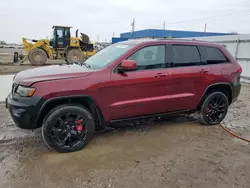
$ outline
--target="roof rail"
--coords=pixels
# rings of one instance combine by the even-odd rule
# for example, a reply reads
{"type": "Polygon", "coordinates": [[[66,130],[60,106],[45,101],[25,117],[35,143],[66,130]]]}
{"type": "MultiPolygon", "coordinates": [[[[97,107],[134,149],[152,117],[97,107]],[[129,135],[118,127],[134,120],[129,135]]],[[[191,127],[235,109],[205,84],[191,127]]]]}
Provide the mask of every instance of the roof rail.
{"type": "Polygon", "coordinates": [[[206,42],[208,41],[196,40],[198,39],[184,38],[169,38],[163,39],[165,38],[160,38],[156,40],[173,40],[186,41],[197,41],[206,42]]]}

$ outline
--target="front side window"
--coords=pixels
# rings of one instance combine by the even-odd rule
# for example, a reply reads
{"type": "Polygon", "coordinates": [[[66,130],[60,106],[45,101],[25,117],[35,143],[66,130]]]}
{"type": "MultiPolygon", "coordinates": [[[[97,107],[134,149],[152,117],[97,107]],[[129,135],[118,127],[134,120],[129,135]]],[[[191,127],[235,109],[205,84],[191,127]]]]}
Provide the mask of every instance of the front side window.
{"type": "Polygon", "coordinates": [[[172,45],[173,53],[173,59],[174,67],[192,66],[199,65],[201,64],[201,59],[200,54],[197,47],[196,46],[184,45],[172,45]]]}
{"type": "Polygon", "coordinates": [[[63,30],[62,29],[58,29],[57,32],[57,37],[59,38],[63,38],[63,30]]]}
{"type": "Polygon", "coordinates": [[[227,62],[227,59],[219,49],[215,47],[210,47],[202,46],[199,48],[203,51],[206,61],[207,64],[214,64],[223,63],[227,62]]]}
{"type": "Polygon", "coordinates": [[[135,60],[137,65],[137,70],[155,69],[162,68],[164,67],[165,63],[165,46],[163,45],[154,45],[156,46],[151,46],[145,47],[141,49],[136,52],[131,56],[127,59],[131,60],[135,60]]]}
{"type": "Polygon", "coordinates": [[[70,37],[70,30],[69,29],[65,29],[64,32],[64,36],[68,38],[70,37]]]}

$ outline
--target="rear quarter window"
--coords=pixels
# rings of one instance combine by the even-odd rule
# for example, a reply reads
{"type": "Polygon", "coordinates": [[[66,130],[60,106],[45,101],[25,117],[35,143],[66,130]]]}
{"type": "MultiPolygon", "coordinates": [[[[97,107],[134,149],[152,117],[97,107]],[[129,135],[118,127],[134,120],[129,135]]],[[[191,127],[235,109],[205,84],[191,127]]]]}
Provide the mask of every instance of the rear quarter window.
{"type": "Polygon", "coordinates": [[[219,48],[213,47],[200,46],[199,48],[200,48],[203,53],[207,64],[217,64],[229,62],[228,60],[219,48]]]}

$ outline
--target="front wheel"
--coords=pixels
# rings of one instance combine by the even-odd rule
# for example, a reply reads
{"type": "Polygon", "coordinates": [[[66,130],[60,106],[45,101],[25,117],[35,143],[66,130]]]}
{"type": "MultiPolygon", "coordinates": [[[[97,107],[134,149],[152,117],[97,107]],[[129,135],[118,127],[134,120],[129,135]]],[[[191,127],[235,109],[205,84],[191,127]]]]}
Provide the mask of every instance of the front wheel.
{"type": "Polygon", "coordinates": [[[43,49],[35,48],[31,50],[28,54],[28,58],[32,65],[36,66],[40,66],[45,64],[46,63],[48,58],[47,59],[47,55],[46,53],[43,49]]]}
{"type": "Polygon", "coordinates": [[[205,125],[215,125],[221,122],[225,117],[227,113],[229,104],[228,99],[225,94],[224,94],[221,92],[216,92],[209,94],[204,101],[201,108],[200,115],[200,122],[205,125]]]}
{"type": "Polygon", "coordinates": [[[94,133],[95,127],[94,120],[92,116],[84,107],[72,105],[62,105],[52,110],[46,117],[43,124],[42,130],[42,134],[44,141],[47,145],[49,147],[54,150],[58,152],[63,152],[61,153],[77,151],[83,149],[92,138],[94,133]]]}

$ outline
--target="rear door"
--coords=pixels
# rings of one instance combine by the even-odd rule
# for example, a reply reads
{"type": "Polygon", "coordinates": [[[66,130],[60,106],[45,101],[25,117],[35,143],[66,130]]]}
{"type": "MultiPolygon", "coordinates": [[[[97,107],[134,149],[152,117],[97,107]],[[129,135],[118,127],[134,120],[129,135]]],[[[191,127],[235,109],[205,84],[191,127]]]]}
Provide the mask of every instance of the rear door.
{"type": "Polygon", "coordinates": [[[232,74],[231,76],[232,70],[231,72],[232,65],[227,58],[222,52],[219,48],[211,46],[200,46],[199,48],[203,55],[206,62],[207,66],[209,66],[211,70],[211,78],[210,78],[213,82],[217,81],[223,82],[228,81],[228,83],[231,79],[232,74]]]}
{"type": "Polygon", "coordinates": [[[171,85],[172,93],[172,100],[171,111],[192,109],[195,109],[200,99],[199,96],[201,91],[205,90],[200,88],[210,71],[210,69],[205,63],[197,46],[196,45],[172,43],[172,53],[171,60],[172,58],[170,72],[172,79],[171,85]]]}

